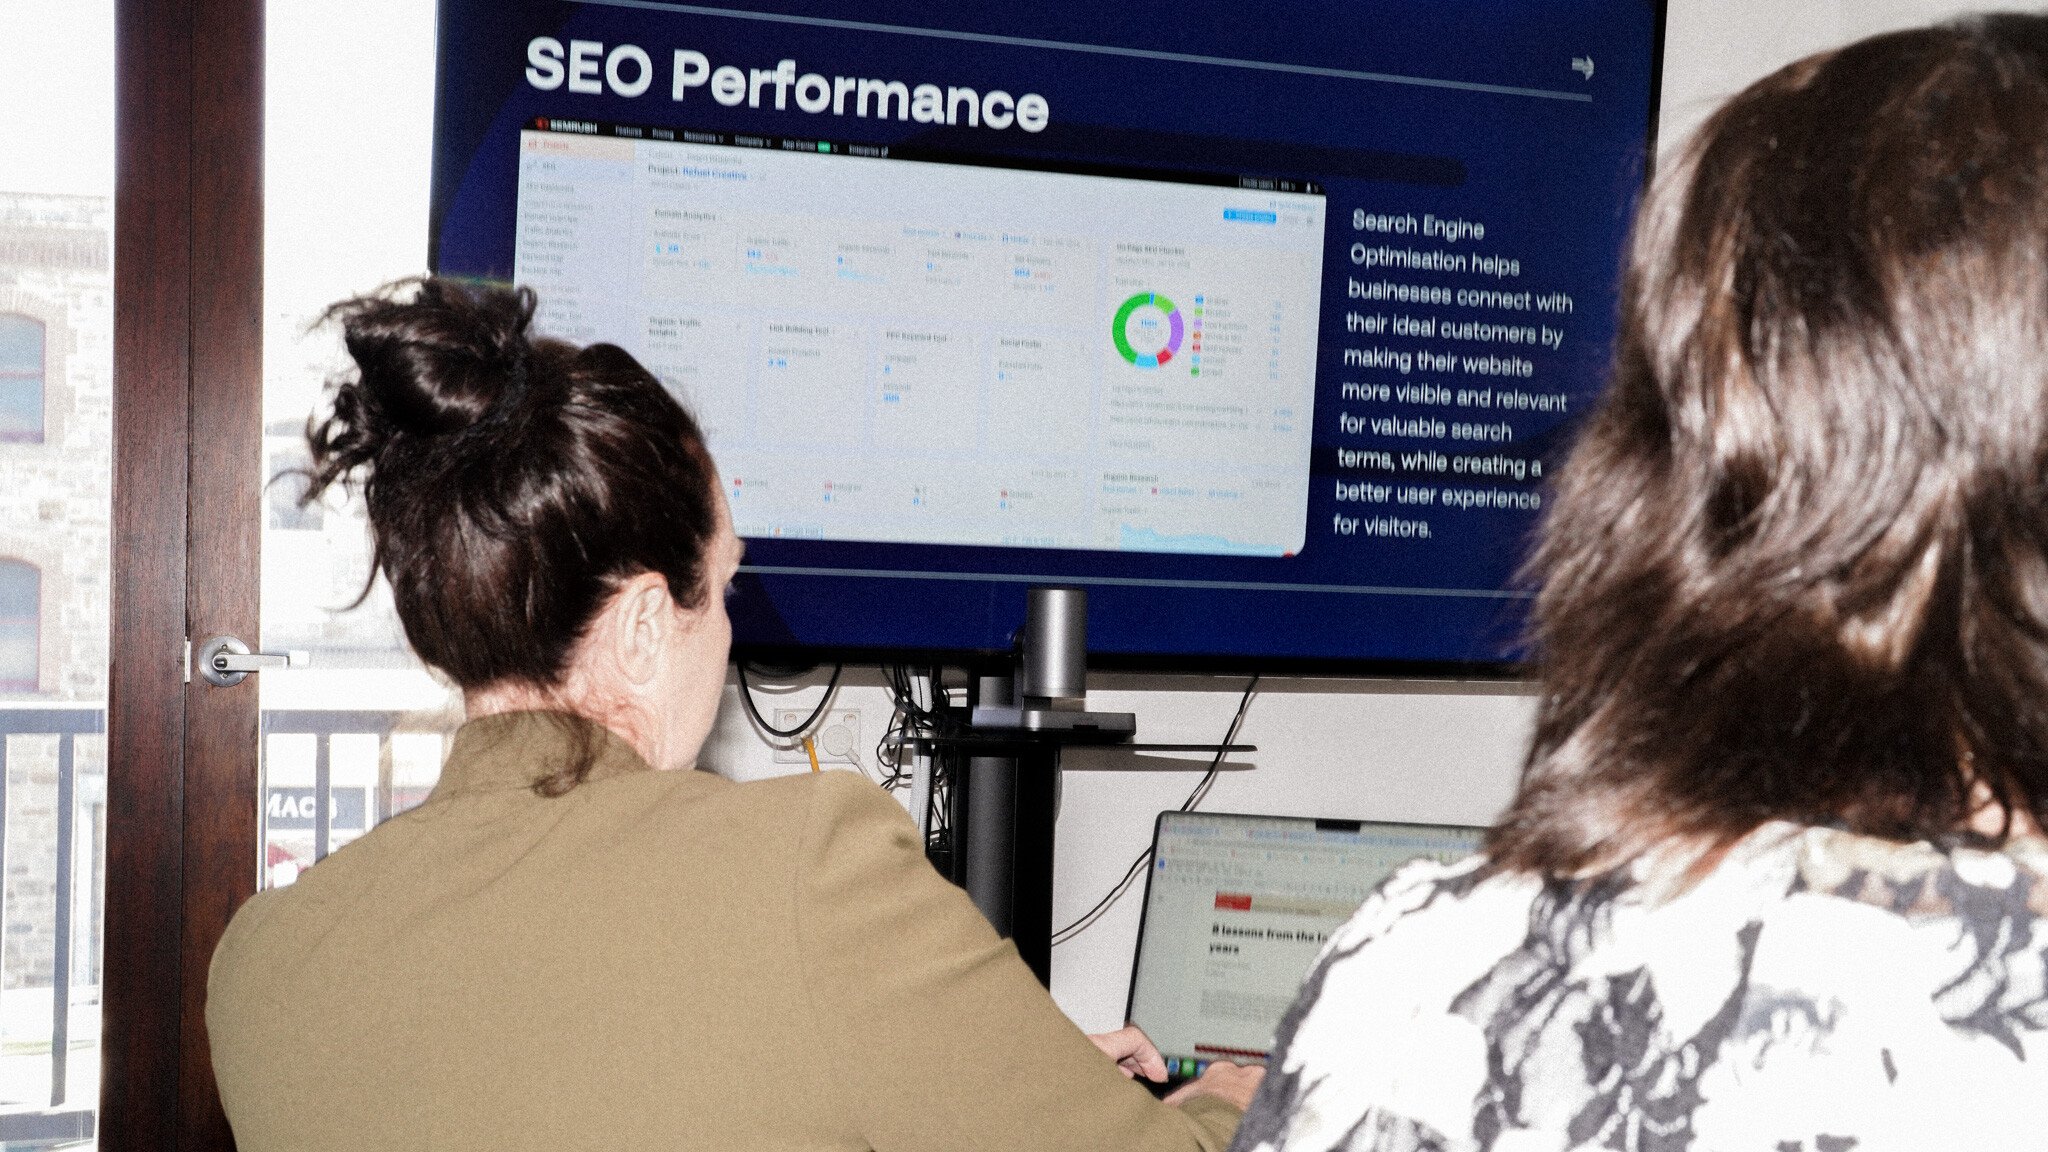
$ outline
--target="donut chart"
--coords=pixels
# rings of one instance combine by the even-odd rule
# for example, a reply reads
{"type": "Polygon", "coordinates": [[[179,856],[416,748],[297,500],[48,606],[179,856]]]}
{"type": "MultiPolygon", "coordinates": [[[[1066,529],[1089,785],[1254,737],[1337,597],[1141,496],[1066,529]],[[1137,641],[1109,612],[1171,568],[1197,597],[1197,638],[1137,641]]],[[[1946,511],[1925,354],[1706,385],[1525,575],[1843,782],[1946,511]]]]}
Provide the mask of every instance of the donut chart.
{"type": "Polygon", "coordinates": [[[1116,312],[1112,321],[1112,339],[1120,356],[1134,366],[1146,369],[1155,369],[1167,363],[1181,348],[1185,332],[1185,324],[1181,312],[1169,298],[1155,293],[1141,292],[1126,299],[1116,312]],[[1164,343],[1156,352],[1140,352],[1131,341],[1129,331],[1130,321],[1139,310],[1150,307],[1163,313],[1166,329],[1164,343]]]}

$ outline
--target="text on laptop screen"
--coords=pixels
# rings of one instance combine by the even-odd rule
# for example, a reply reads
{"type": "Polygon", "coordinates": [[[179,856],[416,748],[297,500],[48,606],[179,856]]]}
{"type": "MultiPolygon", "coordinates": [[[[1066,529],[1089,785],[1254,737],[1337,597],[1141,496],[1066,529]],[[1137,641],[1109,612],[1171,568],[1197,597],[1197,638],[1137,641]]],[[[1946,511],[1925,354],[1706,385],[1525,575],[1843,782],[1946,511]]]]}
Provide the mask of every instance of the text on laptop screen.
{"type": "Polygon", "coordinates": [[[1133,981],[1130,1016],[1172,1062],[1263,1061],[1306,972],[1326,941],[1400,864],[1421,857],[1455,861],[1477,851],[1485,830],[1467,827],[1170,813],[1160,818],[1133,981]]]}

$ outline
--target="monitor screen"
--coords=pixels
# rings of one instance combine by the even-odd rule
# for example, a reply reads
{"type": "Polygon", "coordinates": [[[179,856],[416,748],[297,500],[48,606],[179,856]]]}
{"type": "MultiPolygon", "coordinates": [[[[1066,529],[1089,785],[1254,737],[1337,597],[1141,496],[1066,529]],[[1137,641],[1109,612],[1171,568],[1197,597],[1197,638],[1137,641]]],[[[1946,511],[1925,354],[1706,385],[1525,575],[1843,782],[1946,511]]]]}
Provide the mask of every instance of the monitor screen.
{"type": "Polygon", "coordinates": [[[728,7],[617,0],[442,0],[435,157],[434,270],[533,286],[545,334],[627,348],[700,418],[748,555],[731,606],[742,653],[966,657],[1008,650],[1034,583],[1090,589],[1090,650],[1100,666],[1298,670],[1501,669],[1515,660],[1527,594],[1513,580],[1565,435],[1599,390],[1611,339],[1621,244],[1646,165],[1663,6],[1654,0],[1238,5],[1203,1],[1013,6],[793,0],[728,7]]]}
{"type": "Polygon", "coordinates": [[[1209,1061],[1263,1062],[1310,965],[1329,938],[1392,871],[1412,859],[1460,860],[1479,849],[1484,828],[1167,812],[1158,821],[1127,1017],[1142,1028],[1182,1076],[1193,1076],[1209,1061]]]}

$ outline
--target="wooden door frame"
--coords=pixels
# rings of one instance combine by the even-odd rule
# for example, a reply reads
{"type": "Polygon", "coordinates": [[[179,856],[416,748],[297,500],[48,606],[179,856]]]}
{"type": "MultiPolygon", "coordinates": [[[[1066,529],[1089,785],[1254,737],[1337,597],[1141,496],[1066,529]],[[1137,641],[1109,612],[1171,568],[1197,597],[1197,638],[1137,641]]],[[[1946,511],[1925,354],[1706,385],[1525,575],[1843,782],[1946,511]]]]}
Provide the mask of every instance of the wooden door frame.
{"type": "Polygon", "coordinates": [[[99,1146],[106,1152],[166,1152],[233,1147],[214,1089],[203,1017],[207,963],[230,914],[257,888],[257,712],[254,680],[228,690],[186,680],[187,645],[223,632],[257,640],[261,467],[263,0],[117,0],[111,647],[107,736],[108,844],[99,1146]]]}

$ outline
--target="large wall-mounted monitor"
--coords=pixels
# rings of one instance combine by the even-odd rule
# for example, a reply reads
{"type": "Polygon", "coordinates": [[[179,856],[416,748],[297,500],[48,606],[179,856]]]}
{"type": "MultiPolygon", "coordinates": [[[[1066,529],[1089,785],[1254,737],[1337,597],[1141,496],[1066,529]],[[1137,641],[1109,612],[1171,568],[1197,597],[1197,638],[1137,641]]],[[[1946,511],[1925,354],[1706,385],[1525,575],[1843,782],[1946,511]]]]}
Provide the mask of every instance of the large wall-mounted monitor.
{"type": "Polygon", "coordinates": [[[1513,579],[1544,498],[1543,475],[1604,382],[1624,236],[1648,163],[1664,11],[1660,0],[1523,0],[1056,3],[773,2],[726,6],[627,0],[442,0],[436,121],[433,265],[438,272],[532,285],[546,333],[626,347],[694,410],[705,427],[748,555],[732,610],[742,651],[835,657],[976,656],[1009,650],[1031,584],[1089,587],[1093,657],[1103,666],[1351,671],[1506,670],[1514,660],[1528,594],[1513,579]]]}

